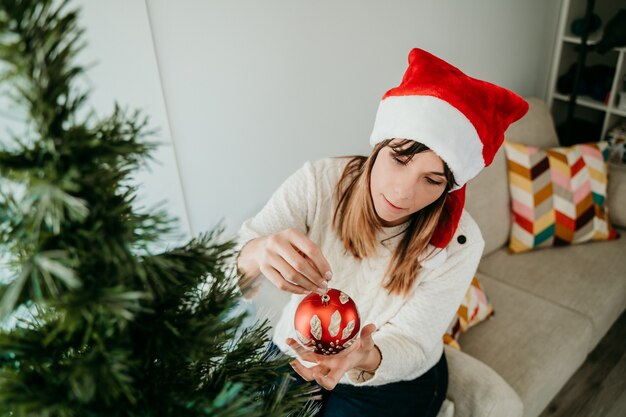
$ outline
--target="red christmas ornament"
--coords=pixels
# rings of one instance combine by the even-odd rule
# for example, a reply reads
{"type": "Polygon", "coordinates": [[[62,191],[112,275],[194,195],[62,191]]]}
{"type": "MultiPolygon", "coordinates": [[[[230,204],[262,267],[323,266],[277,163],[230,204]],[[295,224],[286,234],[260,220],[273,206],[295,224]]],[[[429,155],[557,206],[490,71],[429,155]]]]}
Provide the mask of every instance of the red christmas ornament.
{"type": "Polygon", "coordinates": [[[316,353],[328,355],[335,354],[348,347],[353,343],[360,330],[360,317],[355,302],[346,294],[336,289],[329,289],[324,296],[312,292],[302,300],[295,311],[294,325],[299,342],[305,346],[314,347],[316,353]]]}

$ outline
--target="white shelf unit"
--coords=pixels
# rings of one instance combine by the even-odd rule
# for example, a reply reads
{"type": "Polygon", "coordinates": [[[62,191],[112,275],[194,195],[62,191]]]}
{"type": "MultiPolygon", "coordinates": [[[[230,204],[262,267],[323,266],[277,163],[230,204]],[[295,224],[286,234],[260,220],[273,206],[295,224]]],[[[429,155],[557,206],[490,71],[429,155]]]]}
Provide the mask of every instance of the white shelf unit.
{"type": "MultiPolygon", "coordinates": [[[[601,101],[585,95],[578,95],[574,112],[575,117],[599,126],[599,137],[589,138],[578,138],[577,142],[595,141],[605,139],[608,131],[618,124],[626,121],[626,109],[619,107],[619,92],[623,90],[622,80],[626,74],[626,47],[618,47],[611,50],[604,55],[588,50],[586,56],[585,67],[596,65],[607,65],[615,68],[611,89],[605,100],[601,101]]],[[[548,87],[547,100],[557,126],[565,121],[570,95],[557,92],[558,79],[577,63],[578,54],[577,49],[581,43],[581,38],[573,34],[569,28],[575,19],[584,18],[587,4],[587,0],[562,0],[559,24],[554,51],[548,87]]],[[[600,29],[590,34],[587,40],[588,46],[598,43],[602,37],[602,32],[607,22],[617,14],[619,10],[626,7],[626,0],[596,0],[593,14],[598,14],[602,20],[600,29]]]]}

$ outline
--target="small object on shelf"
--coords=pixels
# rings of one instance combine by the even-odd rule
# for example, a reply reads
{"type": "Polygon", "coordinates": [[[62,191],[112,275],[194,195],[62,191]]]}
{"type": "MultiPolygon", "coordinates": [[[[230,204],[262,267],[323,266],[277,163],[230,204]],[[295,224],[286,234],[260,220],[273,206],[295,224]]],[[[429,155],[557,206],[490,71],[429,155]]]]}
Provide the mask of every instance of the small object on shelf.
{"type": "Polygon", "coordinates": [[[623,121],[610,130],[607,136],[607,141],[609,144],[609,154],[608,161],[611,162],[621,164],[626,164],[626,121],[623,121]]]}
{"type": "MultiPolygon", "coordinates": [[[[577,19],[573,20],[570,27],[572,34],[582,37],[586,30],[587,29],[585,23],[585,18],[584,16],[577,19]]],[[[594,13],[591,19],[590,29],[586,32],[590,34],[597,31],[600,27],[602,22],[600,16],[594,13]]]]}
{"type": "MultiPolygon", "coordinates": [[[[580,81],[575,93],[578,95],[587,95],[596,100],[604,103],[607,95],[610,91],[615,71],[615,68],[607,65],[593,65],[588,66],[583,69],[580,81]]],[[[557,92],[568,95],[572,92],[573,88],[577,63],[573,63],[568,70],[568,72],[560,76],[557,81],[557,92]]]]}
{"type": "Polygon", "coordinates": [[[604,30],[601,40],[594,46],[594,50],[600,54],[604,55],[607,52],[613,48],[618,47],[626,46],[626,9],[620,9],[616,15],[608,21],[604,30]]]}
{"type": "Polygon", "coordinates": [[[355,303],[348,295],[338,289],[330,289],[323,295],[313,292],[304,298],[297,307],[294,319],[294,326],[298,341],[305,346],[313,348],[316,353],[327,355],[336,354],[349,347],[353,343],[360,331],[360,316],[355,303]]]}

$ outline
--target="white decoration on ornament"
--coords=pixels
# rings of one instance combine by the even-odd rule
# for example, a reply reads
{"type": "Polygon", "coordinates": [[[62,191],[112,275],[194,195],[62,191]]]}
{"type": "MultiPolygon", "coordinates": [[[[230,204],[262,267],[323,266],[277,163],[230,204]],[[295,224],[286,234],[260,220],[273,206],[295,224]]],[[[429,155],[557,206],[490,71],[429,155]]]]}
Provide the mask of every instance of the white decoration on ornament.
{"type": "Polygon", "coordinates": [[[321,322],[318,316],[317,315],[313,315],[310,321],[311,332],[312,336],[317,340],[320,340],[322,335],[322,329],[321,322]]]}
{"type": "Polygon", "coordinates": [[[353,320],[351,320],[346,326],[343,331],[342,334],[341,338],[344,339],[345,339],[350,336],[350,335],[354,329],[355,325],[355,321],[353,320]]]}
{"type": "Polygon", "coordinates": [[[347,303],[349,300],[349,296],[346,294],[342,292],[341,291],[339,298],[340,302],[343,304],[347,303]]]}
{"type": "Polygon", "coordinates": [[[307,345],[310,344],[311,340],[302,335],[296,328],[296,333],[299,340],[303,345],[307,345]]]}
{"type": "Polygon", "coordinates": [[[331,336],[335,336],[339,333],[341,321],[341,316],[340,312],[337,310],[332,314],[331,319],[331,321],[328,327],[328,330],[331,336]]]}

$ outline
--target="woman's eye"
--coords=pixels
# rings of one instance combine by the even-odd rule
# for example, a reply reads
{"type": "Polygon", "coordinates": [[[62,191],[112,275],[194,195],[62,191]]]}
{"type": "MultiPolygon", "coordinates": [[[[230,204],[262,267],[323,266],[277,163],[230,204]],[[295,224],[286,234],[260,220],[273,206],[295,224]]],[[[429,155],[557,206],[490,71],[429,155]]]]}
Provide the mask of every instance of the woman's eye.
{"type": "Polygon", "coordinates": [[[428,178],[426,178],[429,183],[433,185],[440,185],[443,183],[441,182],[440,182],[433,180],[432,179],[427,177],[428,178]]]}

